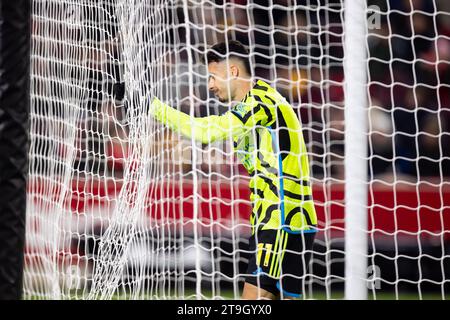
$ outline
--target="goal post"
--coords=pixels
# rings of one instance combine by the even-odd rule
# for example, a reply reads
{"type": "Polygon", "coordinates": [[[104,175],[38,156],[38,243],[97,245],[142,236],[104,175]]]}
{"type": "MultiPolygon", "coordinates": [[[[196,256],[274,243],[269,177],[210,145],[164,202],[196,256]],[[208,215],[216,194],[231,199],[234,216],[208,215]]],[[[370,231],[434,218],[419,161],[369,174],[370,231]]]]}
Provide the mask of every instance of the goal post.
{"type": "Polygon", "coordinates": [[[0,169],[0,245],[1,249],[0,258],[0,300],[17,300],[22,298],[24,254],[25,243],[26,193],[29,135],[28,130],[29,122],[30,92],[30,8],[29,1],[2,1],[0,5],[0,134],[0,148],[1,152],[0,169]]]}

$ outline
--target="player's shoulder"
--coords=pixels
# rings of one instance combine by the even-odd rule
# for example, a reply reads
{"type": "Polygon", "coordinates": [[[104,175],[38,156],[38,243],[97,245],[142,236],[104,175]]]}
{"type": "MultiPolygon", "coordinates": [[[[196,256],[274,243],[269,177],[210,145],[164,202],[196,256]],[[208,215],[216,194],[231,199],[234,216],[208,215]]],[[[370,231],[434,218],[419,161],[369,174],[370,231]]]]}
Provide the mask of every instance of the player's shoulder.
{"type": "Polygon", "coordinates": [[[268,83],[260,79],[257,79],[252,89],[252,91],[257,92],[257,93],[262,91],[263,92],[269,92],[271,88],[272,89],[273,89],[268,83]]]}
{"type": "Polygon", "coordinates": [[[277,105],[279,104],[283,104],[287,103],[286,99],[273,87],[266,82],[260,79],[258,79],[255,83],[250,92],[248,96],[256,99],[267,104],[277,105]]]}
{"type": "Polygon", "coordinates": [[[255,96],[259,96],[274,95],[275,92],[276,94],[276,90],[272,87],[266,82],[263,80],[260,79],[256,80],[251,90],[250,89],[250,94],[255,96]]]}

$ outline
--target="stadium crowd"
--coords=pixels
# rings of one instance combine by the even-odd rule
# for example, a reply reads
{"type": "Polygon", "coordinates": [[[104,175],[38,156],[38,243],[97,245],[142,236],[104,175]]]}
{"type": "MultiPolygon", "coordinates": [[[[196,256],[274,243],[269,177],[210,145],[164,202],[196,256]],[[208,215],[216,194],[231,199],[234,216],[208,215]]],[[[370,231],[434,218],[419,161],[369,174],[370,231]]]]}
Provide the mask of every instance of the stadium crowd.
{"type": "MultiPolygon", "coordinates": [[[[271,6],[261,0],[236,0],[232,1],[214,1],[215,7],[208,2],[201,6],[191,6],[189,14],[194,62],[194,92],[202,103],[195,103],[196,116],[222,113],[227,108],[216,103],[206,89],[206,74],[202,61],[207,46],[226,38],[239,40],[250,48],[255,76],[266,80],[279,89],[297,110],[303,124],[304,135],[311,157],[312,173],[315,178],[331,177],[342,180],[344,176],[344,124],[352,119],[344,119],[344,101],[343,42],[344,36],[342,3],[338,0],[330,0],[325,4],[317,0],[273,0],[271,6]]],[[[368,170],[369,177],[387,180],[402,179],[413,181],[428,179],[442,180],[450,175],[450,3],[445,0],[428,1],[423,0],[370,0],[368,5],[379,18],[379,24],[368,29],[367,40],[368,66],[368,170]]],[[[109,122],[108,143],[102,144],[101,128],[93,124],[84,131],[87,137],[92,130],[92,154],[78,155],[81,160],[107,152],[106,161],[109,170],[120,171],[119,159],[127,156],[125,145],[126,127],[117,126],[117,121],[124,121],[126,111],[105,100],[100,93],[105,83],[104,72],[93,69],[89,102],[92,101],[92,119],[99,113],[105,116],[93,121],[109,122]]],[[[182,110],[189,111],[186,97],[189,93],[187,61],[183,11],[180,6],[174,30],[180,40],[173,53],[177,55],[172,67],[178,77],[172,96],[176,96],[182,110]]],[[[181,165],[173,168],[189,171],[190,151],[187,143],[176,154],[181,165]]],[[[203,171],[218,171],[225,175],[230,174],[230,166],[210,162],[200,164],[203,171]]],[[[167,145],[169,149],[179,146],[182,140],[173,134],[167,145]]],[[[107,72],[119,73],[117,66],[107,72]]],[[[116,45],[116,59],[120,56],[116,45]]],[[[86,136],[79,141],[89,141],[86,136]]]]}

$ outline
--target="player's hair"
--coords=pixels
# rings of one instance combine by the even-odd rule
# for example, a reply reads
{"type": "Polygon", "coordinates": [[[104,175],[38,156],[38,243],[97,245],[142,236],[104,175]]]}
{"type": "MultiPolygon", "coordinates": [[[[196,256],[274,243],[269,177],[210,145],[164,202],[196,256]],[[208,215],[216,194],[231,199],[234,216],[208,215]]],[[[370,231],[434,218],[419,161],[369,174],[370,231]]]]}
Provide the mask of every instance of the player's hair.
{"type": "Polygon", "coordinates": [[[238,41],[234,40],[229,40],[228,42],[224,42],[218,43],[214,45],[208,50],[206,60],[207,64],[214,62],[220,62],[227,59],[232,57],[237,59],[241,61],[245,67],[245,71],[250,75],[251,75],[250,63],[249,59],[249,55],[248,51],[244,45],[238,41]]]}

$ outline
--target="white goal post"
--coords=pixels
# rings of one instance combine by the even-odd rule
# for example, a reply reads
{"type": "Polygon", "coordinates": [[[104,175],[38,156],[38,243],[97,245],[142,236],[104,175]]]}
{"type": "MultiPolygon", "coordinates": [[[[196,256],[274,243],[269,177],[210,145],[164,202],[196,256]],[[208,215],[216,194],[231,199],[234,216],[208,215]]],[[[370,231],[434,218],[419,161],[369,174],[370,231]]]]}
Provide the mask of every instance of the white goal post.
{"type": "Polygon", "coordinates": [[[233,150],[233,140],[203,144],[184,137],[154,120],[149,111],[150,99],[156,97],[193,118],[224,114],[231,106],[218,101],[208,89],[208,72],[204,63],[208,49],[215,43],[238,39],[248,48],[252,78],[266,81],[286,98],[300,119],[309,160],[313,197],[318,217],[318,229],[311,260],[303,277],[302,299],[332,299],[427,298],[448,299],[450,290],[450,63],[450,9],[447,1],[253,0],[32,0],[30,139],[24,284],[24,299],[240,299],[250,253],[249,248],[251,202],[248,175],[233,150]]]}
{"type": "Polygon", "coordinates": [[[344,87],[345,97],[345,120],[345,158],[344,162],[345,170],[345,271],[345,298],[350,299],[367,299],[367,257],[368,251],[367,220],[367,165],[365,160],[367,151],[367,138],[368,126],[366,88],[367,83],[366,74],[366,48],[365,41],[367,32],[366,17],[366,4],[362,1],[345,1],[344,11],[345,15],[344,30],[344,71],[345,83],[344,87]]]}

